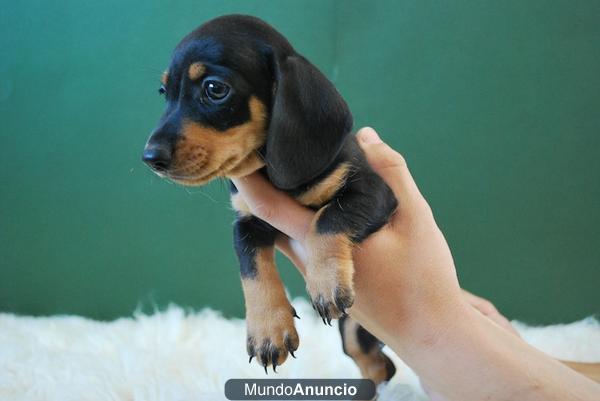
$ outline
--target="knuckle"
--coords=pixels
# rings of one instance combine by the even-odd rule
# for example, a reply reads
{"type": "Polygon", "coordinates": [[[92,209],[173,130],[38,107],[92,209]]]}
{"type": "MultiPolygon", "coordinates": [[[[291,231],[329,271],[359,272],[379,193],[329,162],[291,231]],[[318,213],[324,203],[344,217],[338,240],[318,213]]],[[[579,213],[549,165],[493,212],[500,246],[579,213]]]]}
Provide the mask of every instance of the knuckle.
{"type": "Polygon", "coordinates": [[[377,167],[382,168],[407,168],[407,164],[405,158],[399,153],[390,148],[384,144],[378,144],[379,148],[378,152],[374,156],[374,160],[377,167]]]}
{"type": "Polygon", "coordinates": [[[258,205],[253,208],[252,213],[253,214],[260,219],[265,221],[269,221],[275,217],[276,211],[272,206],[261,204],[262,205],[258,205]]]}
{"type": "Polygon", "coordinates": [[[478,309],[485,315],[489,315],[497,313],[497,309],[496,308],[491,302],[486,300],[482,300],[478,306],[478,309]]]}
{"type": "Polygon", "coordinates": [[[398,167],[403,167],[408,168],[406,160],[403,155],[395,151],[393,151],[393,156],[395,160],[396,165],[400,166],[398,167]]]}

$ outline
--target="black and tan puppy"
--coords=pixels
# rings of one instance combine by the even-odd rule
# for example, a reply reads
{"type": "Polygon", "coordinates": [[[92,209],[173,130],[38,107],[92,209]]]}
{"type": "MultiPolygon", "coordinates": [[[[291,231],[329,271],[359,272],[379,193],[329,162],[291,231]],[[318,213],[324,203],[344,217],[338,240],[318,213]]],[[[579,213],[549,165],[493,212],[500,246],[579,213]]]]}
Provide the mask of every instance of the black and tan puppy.
{"type": "MultiPolygon", "coordinates": [[[[397,206],[393,193],[370,168],[351,131],[352,117],[346,103],[322,73],[296,51],[284,37],[263,21],[249,16],[231,15],[212,20],[186,36],[175,49],[170,66],[163,76],[160,91],[166,98],[166,110],[144,148],[143,159],[157,174],[185,185],[201,185],[216,177],[241,177],[259,169],[274,186],[292,195],[301,203],[317,211],[306,244],[310,254],[306,272],[307,290],[315,308],[327,324],[339,317],[345,352],[358,363],[363,375],[379,382],[390,378],[395,370],[391,361],[382,353],[379,341],[344,314],[354,299],[352,247],[384,225],[397,206]]],[[[262,366],[275,368],[298,348],[299,340],[294,324],[295,311],[287,298],[274,263],[274,243],[278,231],[253,215],[232,184],[231,199],[238,216],[234,228],[234,244],[239,259],[247,313],[247,349],[251,360],[255,355],[262,366]]]]}

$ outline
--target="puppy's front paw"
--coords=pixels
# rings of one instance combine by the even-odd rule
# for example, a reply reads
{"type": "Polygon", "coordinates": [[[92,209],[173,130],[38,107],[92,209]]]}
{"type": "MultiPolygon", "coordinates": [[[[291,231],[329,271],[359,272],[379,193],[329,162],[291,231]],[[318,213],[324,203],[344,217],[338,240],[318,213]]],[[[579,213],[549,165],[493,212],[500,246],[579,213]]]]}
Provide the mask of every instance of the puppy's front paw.
{"type": "Polygon", "coordinates": [[[294,351],[298,350],[299,342],[299,338],[295,328],[293,319],[296,313],[293,307],[289,306],[287,307],[278,307],[271,310],[255,311],[248,311],[247,316],[247,350],[249,357],[249,363],[256,356],[258,363],[262,365],[267,373],[267,367],[271,365],[276,373],[276,367],[282,364],[287,358],[288,352],[295,358],[294,351]]]}
{"type": "Polygon", "coordinates": [[[353,278],[354,269],[352,258],[352,242],[346,234],[320,234],[315,231],[307,235],[308,261],[306,268],[306,287],[311,299],[313,306],[319,313],[325,324],[331,325],[331,319],[337,319],[346,314],[346,310],[352,306],[354,301],[353,278]]]}
{"type": "Polygon", "coordinates": [[[351,282],[343,282],[336,277],[329,277],[320,274],[318,277],[307,277],[307,290],[311,298],[313,307],[320,315],[324,323],[331,325],[331,319],[338,319],[346,314],[346,310],[352,306],[354,301],[354,293],[351,282]]]}

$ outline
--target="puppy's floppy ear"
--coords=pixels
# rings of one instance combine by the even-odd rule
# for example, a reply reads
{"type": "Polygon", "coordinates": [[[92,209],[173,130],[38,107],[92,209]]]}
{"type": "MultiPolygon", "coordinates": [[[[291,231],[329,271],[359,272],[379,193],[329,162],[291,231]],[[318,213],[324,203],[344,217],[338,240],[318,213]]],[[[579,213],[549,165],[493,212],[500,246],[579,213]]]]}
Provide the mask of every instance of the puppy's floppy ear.
{"type": "Polygon", "coordinates": [[[344,100],[332,84],[319,70],[303,57],[295,53],[281,58],[272,53],[272,64],[274,81],[274,90],[272,110],[266,142],[265,156],[268,176],[272,183],[283,189],[292,189],[314,178],[324,171],[337,155],[352,127],[352,116],[344,100]]]}

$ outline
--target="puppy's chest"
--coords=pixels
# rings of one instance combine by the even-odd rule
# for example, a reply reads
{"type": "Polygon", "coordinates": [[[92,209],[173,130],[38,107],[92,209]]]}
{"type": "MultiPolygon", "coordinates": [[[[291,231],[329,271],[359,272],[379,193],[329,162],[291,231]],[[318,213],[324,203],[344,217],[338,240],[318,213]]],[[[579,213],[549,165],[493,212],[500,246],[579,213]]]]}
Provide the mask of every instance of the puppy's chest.
{"type": "MultiPolygon", "coordinates": [[[[350,164],[345,162],[336,167],[331,173],[294,197],[302,205],[317,209],[330,201],[333,197],[345,184],[351,172],[351,168],[350,164]]],[[[239,192],[231,195],[231,199],[232,207],[242,216],[248,216],[252,215],[251,211],[239,192]]]]}

